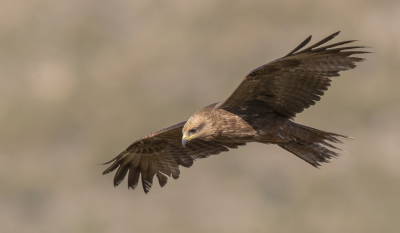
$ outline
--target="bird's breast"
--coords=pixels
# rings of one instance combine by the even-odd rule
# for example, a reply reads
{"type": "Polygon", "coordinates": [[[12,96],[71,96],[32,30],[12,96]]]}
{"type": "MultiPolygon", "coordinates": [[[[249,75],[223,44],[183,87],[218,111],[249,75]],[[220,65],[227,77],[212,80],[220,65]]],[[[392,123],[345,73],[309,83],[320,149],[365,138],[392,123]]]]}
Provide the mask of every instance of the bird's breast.
{"type": "Polygon", "coordinates": [[[215,131],[216,139],[221,140],[228,139],[232,140],[245,141],[251,141],[257,135],[257,131],[253,128],[251,124],[239,116],[224,110],[220,109],[219,110],[213,119],[213,127],[215,131]]]}

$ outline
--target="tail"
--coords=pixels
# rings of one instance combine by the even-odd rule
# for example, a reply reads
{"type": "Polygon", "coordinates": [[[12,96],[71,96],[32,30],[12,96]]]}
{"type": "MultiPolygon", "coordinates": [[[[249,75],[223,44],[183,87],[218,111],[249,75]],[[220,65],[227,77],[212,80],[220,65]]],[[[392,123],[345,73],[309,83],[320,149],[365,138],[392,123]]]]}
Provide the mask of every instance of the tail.
{"type": "Polygon", "coordinates": [[[286,143],[279,144],[280,147],[294,154],[305,161],[316,167],[320,166],[320,163],[327,163],[333,157],[339,156],[339,153],[333,150],[341,150],[330,143],[342,143],[341,139],[352,139],[348,137],[343,135],[323,131],[291,122],[290,123],[290,141],[286,143]]]}

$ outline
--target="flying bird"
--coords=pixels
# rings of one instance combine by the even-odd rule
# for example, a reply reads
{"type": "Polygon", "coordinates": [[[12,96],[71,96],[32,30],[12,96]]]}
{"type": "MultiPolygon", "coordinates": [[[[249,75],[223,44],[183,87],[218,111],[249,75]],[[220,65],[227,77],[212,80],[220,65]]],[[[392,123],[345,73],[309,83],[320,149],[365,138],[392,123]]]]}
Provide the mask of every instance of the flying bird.
{"type": "Polygon", "coordinates": [[[337,47],[354,42],[354,40],[345,41],[323,46],[322,45],[336,37],[339,33],[338,31],[313,45],[302,50],[311,40],[310,36],[285,56],[252,70],[243,80],[233,93],[224,101],[207,106],[193,114],[188,120],[147,135],[134,142],[116,157],[105,164],[111,164],[102,174],[107,174],[117,169],[114,179],[114,186],[118,186],[127,175],[128,177],[128,188],[135,189],[141,179],[144,192],[148,193],[153,183],[153,177],[157,177],[161,187],[166,185],[168,177],[178,178],[180,173],[179,166],[190,167],[196,159],[206,158],[252,142],[277,145],[316,167],[334,157],[339,156],[338,149],[334,144],[349,137],[342,135],[324,131],[298,124],[292,121],[296,115],[317,102],[329,87],[333,77],[339,76],[339,72],[355,68],[355,64],[365,59],[350,55],[369,53],[361,50],[365,46],[357,46],[337,47]]]}

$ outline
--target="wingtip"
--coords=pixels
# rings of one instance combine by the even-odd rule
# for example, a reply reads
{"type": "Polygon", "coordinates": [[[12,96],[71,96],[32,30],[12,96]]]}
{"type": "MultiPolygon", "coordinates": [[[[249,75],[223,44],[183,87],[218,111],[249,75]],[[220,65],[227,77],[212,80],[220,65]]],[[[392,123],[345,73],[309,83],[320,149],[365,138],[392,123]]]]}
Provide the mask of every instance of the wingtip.
{"type": "Polygon", "coordinates": [[[144,189],[144,193],[147,195],[148,194],[150,190],[148,189],[144,189]]]}
{"type": "Polygon", "coordinates": [[[341,31],[340,30],[331,35],[333,37],[335,37],[340,34],[341,31]]]}
{"type": "Polygon", "coordinates": [[[129,186],[129,180],[128,183],[128,189],[131,190],[135,190],[137,188],[138,184],[130,184],[129,186]]]}
{"type": "Polygon", "coordinates": [[[120,186],[119,185],[123,182],[121,181],[114,181],[114,187],[120,186]]]}
{"type": "Polygon", "coordinates": [[[113,158],[113,159],[109,161],[104,163],[96,164],[97,165],[105,165],[109,164],[117,159],[115,158],[113,158]]]}
{"type": "MultiPolygon", "coordinates": [[[[287,57],[292,55],[301,49],[305,46],[311,41],[312,35],[309,36],[301,43],[295,48],[286,55],[283,57],[287,57]]],[[[251,74],[254,70],[250,72],[251,74]]]]}
{"type": "Polygon", "coordinates": [[[312,35],[311,35],[307,37],[303,43],[305,42],[305,45],[309,43],[312,39],[312,35]]]}
{"type": "Polygon", "coordinates": [[[102,174],[105,175],[115,170],[117,167],[115,167],[111,166],[104,171],[103,172],[102,174]]]}

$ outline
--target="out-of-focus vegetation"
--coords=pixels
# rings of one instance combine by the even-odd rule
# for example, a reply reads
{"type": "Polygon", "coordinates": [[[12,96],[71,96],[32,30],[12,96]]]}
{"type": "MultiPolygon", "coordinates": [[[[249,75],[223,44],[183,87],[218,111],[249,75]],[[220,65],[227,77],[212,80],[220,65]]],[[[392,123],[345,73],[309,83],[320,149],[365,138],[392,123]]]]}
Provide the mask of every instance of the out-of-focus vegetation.
{"type": "Polygon", "coordinates": [[[287,232],[368,233],[400,231],[400,103],[400,29],[400,1],[264,1],[254,0],[237,2],[225,0],[185,1],[180,0],[160,1],[84,1],[6,0],[0,7],[0,181],[0,232],[287,232]],[[321,129],[353,136],[355,140],[345,142],[342,148],[349,152],[317,169],[275,146],[252,144],[246,147],[196,162],[191,169],[182,168],[181,179],[171,180],[163,190],[156,184],[147,196],[141,190],[129,191],[125,182],[115,190],[112,185],[112,175],[102,176],[103,167],[96,164],[109,160],[138,138],[148,133],[187,119],[193,112],[211,103],[224,100],[236,87],[247,72],[256,67],[286,54],[310,34],[314,36],[313,42],[338,30],[343,31],[334,41],[358,39],[357,44],[370,46],[375,53],[363,56],[369,60],[335,79],[331,88],[318,104],[298,116],[297,122],[321,129]]]}

